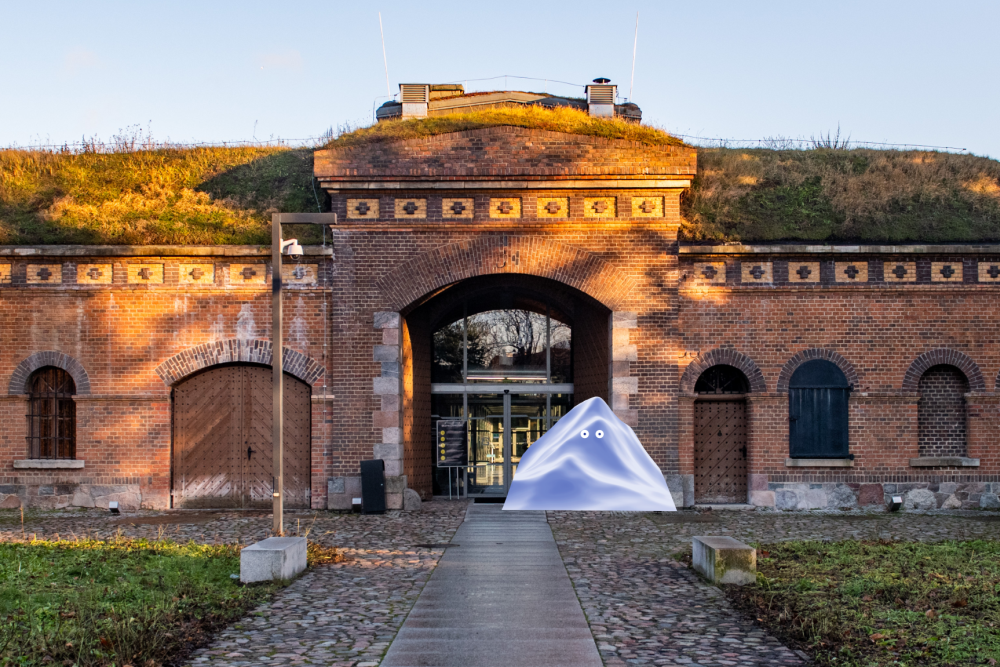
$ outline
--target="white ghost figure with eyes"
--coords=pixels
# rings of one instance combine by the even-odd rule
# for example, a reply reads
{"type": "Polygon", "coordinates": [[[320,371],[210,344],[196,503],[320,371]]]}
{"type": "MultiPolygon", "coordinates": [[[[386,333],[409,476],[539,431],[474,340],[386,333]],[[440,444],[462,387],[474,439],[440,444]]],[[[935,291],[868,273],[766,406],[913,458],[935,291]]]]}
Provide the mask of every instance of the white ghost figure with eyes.
{"type": "Polygon", "coordinates": [[[675,511],[676,507],[660,470],[647,453],[631,428],[619,419],[602,399],[594,397],[577,405],[529,448],[520,458],[503,510],[671,511],[675,511]]]}

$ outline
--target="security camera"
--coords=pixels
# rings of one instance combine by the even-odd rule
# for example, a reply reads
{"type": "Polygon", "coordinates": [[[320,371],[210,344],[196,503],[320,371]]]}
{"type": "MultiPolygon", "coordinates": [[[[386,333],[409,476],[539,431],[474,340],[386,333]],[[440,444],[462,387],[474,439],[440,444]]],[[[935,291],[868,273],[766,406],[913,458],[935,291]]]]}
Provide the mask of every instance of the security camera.
{"type": "Polygon", "coordinates": [[[297,239],[292,239],[282,243],[282,249],[285,255],[292,257],[301,257],[304,253],[302,246],[298,243],[297,239]]]}

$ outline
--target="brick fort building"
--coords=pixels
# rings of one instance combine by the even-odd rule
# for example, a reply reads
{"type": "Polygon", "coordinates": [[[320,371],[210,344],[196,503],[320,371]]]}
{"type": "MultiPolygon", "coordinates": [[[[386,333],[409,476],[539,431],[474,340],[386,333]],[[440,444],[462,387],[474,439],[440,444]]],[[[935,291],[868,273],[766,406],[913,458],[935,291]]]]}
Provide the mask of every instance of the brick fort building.
{"type": "MultiPolygon", "coordinates": [[[[633,429],[663,474],[679,506],[728,503],[794,509],[882,505],[890,495],[903,495],[911,507],[997,507],[1000,473],[996,435],[1000,419],[1000,358],[995,317],[1000,287],[1000,246],[716,245],[678,242],[682,201],[698,171],[695,148],[502,125],[315,152],[314,175],[338,221],[301,259],[284,261],[286,507],[348,509],[361,493],[359,463],[383,459],[389,508],[456,493],[502,499],[524,451],[577,402],[599,396],[633,429]],[[466,421],[469,464],[459,470],[436,467],[435,423],[442,418],[466,421]]],[[[114,499],[126,507],[252,507],[271,503],[271,249],[253,246],[0,246],[0,507],[105,506],[114,499]]],[[[635,105],[615,105],[613,86],[596,84],[583,101],[524,94],[464,95],[453,87],[402,86],[402,101],[378,110],[384,119],[441,114],[490,103],[578,106],[593,115],[639,118],[635,105]]]]}

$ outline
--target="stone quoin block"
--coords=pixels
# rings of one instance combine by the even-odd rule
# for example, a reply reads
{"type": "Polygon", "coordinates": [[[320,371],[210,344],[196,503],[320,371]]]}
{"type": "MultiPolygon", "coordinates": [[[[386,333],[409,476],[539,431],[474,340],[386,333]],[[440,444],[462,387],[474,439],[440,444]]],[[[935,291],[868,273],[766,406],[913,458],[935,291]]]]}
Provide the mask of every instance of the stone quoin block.
{"type": "Polygon", "coordinates": [[[293,579],[307,569],[307,539],[303,537],[271,537],[246,547],[241,551],[240,566],[240,582],[245,583],[293,579]]]}
{"type": "Polygon", "coordinates": [[[692,564],[695,570],[714,584],[729,584],[744,585],[756,583],[756,554],[755,549],[731,537],[697,536],[692,539],[692,564]]]}

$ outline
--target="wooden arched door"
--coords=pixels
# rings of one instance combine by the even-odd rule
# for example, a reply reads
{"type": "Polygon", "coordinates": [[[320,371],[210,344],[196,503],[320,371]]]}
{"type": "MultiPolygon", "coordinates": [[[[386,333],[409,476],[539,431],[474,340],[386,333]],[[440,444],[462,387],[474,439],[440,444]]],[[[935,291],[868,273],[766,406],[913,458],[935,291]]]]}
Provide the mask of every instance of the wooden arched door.
{"type": "MultiPolygon", "coordinates": [[[[273,447],[272,442],[272,368],[258,366],[236,365],[211,369],[183,381],[173,392],[172,506],[184,508],[232,508],[271,507],[273,447]]],[[[286,373],[284,380],[284,476],[285,506],[289,508],[306,508],[310,507],[311,437],[311,387],[286,373]]]]}
{"type": "Polygon", "coordinates": [[[747,474],[746,404],[745,395],[749,390],[749,384],[744,374],[733,366],[719,365],[707,369],[700,377],[694,389],[698,396],[694,403],[694,445],[695,467],[694,494],[696,503],[715,504],[747,503],[748,499],[747,474]]]}

